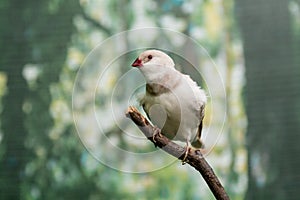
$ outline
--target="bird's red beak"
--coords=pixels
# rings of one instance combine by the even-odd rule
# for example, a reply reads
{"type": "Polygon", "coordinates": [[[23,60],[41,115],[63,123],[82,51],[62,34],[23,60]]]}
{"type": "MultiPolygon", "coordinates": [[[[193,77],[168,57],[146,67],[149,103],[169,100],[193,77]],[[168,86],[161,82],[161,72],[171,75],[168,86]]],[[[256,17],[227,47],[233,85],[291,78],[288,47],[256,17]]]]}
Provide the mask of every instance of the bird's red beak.
{"type": "Polygon", "coordinates": [[[142,65],[142,59],[141,61],[138,57],[133,63],[132,66],[135,67],[141,67],[142,65]]]}

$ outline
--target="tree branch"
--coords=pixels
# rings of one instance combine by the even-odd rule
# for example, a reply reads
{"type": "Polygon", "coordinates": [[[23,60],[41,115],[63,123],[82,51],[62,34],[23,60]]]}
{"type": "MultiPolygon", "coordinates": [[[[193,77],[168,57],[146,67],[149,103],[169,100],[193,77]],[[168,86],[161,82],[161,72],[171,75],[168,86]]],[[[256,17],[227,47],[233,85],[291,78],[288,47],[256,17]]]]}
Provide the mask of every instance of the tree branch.
{"type": "Polygon", "coordinates": [[[81,14],[83,18],[84,19],[90,23],[97,28],[101,30],[106,34],[109,36],[111,36],[113,31],[109,28],[105,26],[98,21],[97,21],[91,17],[89,16],[83,11],[81,14]]]}
{"type": "MultiPolygon", "coordinates": [[[[139,128],[149,140],[153,142],[154,144],[168,153],[181,160],[183,160],[185,154],[186,148],[182,147],[179,145],[173,142],[166,137],[162,135],[158,134],[155,135],[153,141],[154,128],[145,117],[141,114],[139,112],[135,107],[130,106],[126,112],[126,116],[132,120],[139,128]]],[[[229,200],[228,196],[222,185],[215,174],[213,170],[207,162],[200,151],[193,149],[189,151],[185,161],[187,163],[193,167],[198,171],[199,171],[202,176],[208,185],[216,199],[221,200],[229,200]]]]}

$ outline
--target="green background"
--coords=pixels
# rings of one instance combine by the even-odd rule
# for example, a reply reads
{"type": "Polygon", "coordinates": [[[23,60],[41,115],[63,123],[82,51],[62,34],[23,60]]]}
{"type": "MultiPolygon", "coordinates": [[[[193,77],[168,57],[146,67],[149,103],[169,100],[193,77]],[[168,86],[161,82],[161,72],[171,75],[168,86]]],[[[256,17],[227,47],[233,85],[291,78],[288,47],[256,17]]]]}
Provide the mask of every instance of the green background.
{"type": "MultiPolygon", "coordinates": [[[[152,27],[168,28],[185,34],[191,37],[205,48],[216,63],[223,79],[227,98],[219,98],[216,105],[225,103],[227,107],[225,126],[221,137],[207,158],[224,185],[231,199],[298,199],[300,180],[299,165],[300,139],[300,0],[152,0],[146,1],[118,0],[45,0],[41,1],[25,0],[0,0],[0,7],[0,199],[214,199],[201,176],[191,168],[176,162],[160,170],[147,173],[124,173],[102,164],[89,154],[77,135],[72,115],[72,92],[76,75],[87,54],[101,42],[117,33],[135,28],[152,27]]],[[[101,91],[95,101],[100,110],[106,108],[110,93],[120,76],[128,70],[136,55],[122,56],[119,61],[122,68],[116,68],[113,75],[109,77],[107,91],[101,91]]],[[[205,70],[208,61],[194,54],[192,48],[185,43],[176,44],[163,31],[160,35],[150,36],[154,43],[164,43],[168,46],[176,45],[186,50],[188,55],[197,60],[199,70],[205,70]]],[[[147,150],[148,146],[143,149],[122,137],[122,131],[112,122],[104,133],[116,141],[120,147],[138,151],[147,150]]],[[[128,35],[115,47],[129,49],[135,39],[128,35]]],[[[211,123],[212,128],[223,126],[218,120],[211,123]]],[[[109,153],[104,144],[99,150],[109,153]]],[[[209,120],[212,113],[208,108],[206,115],[209,120]]],[[[122,95],[118,95],[116,102],[122,102],[122,95]]],[[[83,93],[82,100],[87,101],[89,97],[83,93]]],[[[114,51],[107,49],[107,55],[113,55],[114,51]]],[[[129,167],[134,167],[140,163],[129,163],[129,167]]],[[[206,79],[215,79],[212,72],[206,79]]],[[[151,161],[147,161],[144,165],[151,166],[151,161]]],[[[100,114],[99,118],[103,120],[106,116],[100,114]]],[[[130,81],[127,86],[135,83],[130,81]]],[[[200,78],[194,77],[200,83],[200,78]]]]}

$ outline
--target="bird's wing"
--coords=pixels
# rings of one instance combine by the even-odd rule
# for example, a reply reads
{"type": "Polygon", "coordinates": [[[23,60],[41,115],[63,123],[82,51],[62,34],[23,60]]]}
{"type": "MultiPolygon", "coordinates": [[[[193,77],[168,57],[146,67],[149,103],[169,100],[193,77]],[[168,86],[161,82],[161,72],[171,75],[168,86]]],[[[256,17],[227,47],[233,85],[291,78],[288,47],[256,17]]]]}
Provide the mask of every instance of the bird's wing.
{"type": "Polygon", "coordinates": [[[139,98],[140,107],[141,105],[143,109],[147,116],[150,121],[151,121],[150,116],[149,110],[148,109],[146,105],[146,96],[144,95],[143,97],[139,98]]]}
{"type": "Polygon", "coordinates": [[[142,103],[142,105],[143,109],[147,116],[150,121],[151,121],[150,115],[146,107],[145,103],[142,103]]]}
{"type": "Polygon", "coordinates": [[[199,123],[197,134],[195,140],[191,143],[193,147],[194,146],[196,148],[204,148],[204,144],[201,139],[201,135],[203,126],[204,110],[204,107],[206,106],[202,105],[200,109],[200,115],[201,119],[200,120],[200,125],[199,123]]]}

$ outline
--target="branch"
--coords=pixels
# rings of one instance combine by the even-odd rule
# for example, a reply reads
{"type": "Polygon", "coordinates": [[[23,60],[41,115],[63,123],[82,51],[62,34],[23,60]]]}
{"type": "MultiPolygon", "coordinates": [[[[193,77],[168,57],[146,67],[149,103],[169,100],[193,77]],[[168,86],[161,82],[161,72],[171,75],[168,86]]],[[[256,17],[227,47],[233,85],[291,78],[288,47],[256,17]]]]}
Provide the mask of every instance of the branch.
{"type": "MultiPolygon", "coordinates": [[[[182,147],[179,145],[173,142],[166,137],[160,134],[155,135],[153,141],[154,128],[145,117],[141,114],[139,112],[135,107],[130,106],[126,112],[126,116],[132,120],[139,128],[149,140],[153,142],[154,144],[168,153],[181,160],[183,160],[185,154],[186,148],[182,147]]],[[[215,174],[213,170],[207,162],[200,151],[192,149],[188,153],[185,162],[192,166],[198,171],[199,171],[202,176],[208,185],[216,199],[221,200],[229,200],[228,196],[222,185],[215,174]]]]}
{"type": "Polygon", "coordinates": [[[84,12],[81,13],[81,14],[83,18],[84,19],[90,23],[97,28],[102,30],[103,31],[109,36],[111,36],[113,31],[109,28],[105,26],[91,17],[89,16],[84,12]]]}

